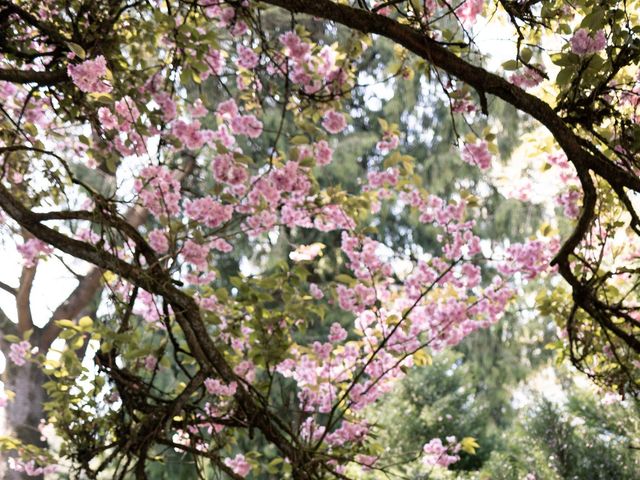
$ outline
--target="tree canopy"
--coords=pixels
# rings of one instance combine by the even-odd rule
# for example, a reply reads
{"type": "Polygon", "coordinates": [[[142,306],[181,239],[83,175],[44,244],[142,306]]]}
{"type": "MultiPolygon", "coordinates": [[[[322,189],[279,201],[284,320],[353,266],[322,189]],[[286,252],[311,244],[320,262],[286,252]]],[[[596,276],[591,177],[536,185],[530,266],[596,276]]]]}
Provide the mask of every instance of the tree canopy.
{"type": "MultiPolygon", "coordinates": [[[[479,430],[486,441],[500,443],[499,434],[478,427],[478,418],[530,433],[532,450],[542,455],[565,436],[552,467],[529,461],[513,449],[514,476],[536,467],[569,476],[596,469],[627,476],[634,462],[622,446],[615,461],[576,464],[583,437],[602,450],[602,434],[593,420],[580,434],[565,418],[569,411],[601,422],[589,400],[572,400],[565,413],[541,399],[519,425],[500,417],[511,409],[499,380],[520,382],[527,376],[508,359],[538,365],[551,349],[611,395],[635,399],[640,379],[640,272],[638,196],[640,189],[640,7],[637,1],[499,1],[165,0],[0,0],[0,234],[8,250],[12,244],[22,259],[20,278],[0,285],[15,305],[15,319],[0,311],[1,346],[7,360],[4,394],[0,397],[12,435],[0,437],[0,447],[15,478],[60,474],[92,478],[158,478],[167,458],[188,458],[195,476],[314,479],[430,475],[438,468],[464,469],[498,460],[478,452],[478,440],[464,429],[479,430]],[[395,436],[394,404],[426,412],[411,391],[417,377],[426,390],[431,382],[430,407],[469,413],[459,423],[424,421],[405,427],[433,437],[418,441],[395,436]],[[46,319],[33,315],[34,282],[53,262],[64,267],[77,283],[46,319]],[[529,320],[539,327],[523,353],[511,348],[500,322],[518,325],[529,320]],[[488,31],[505,38],[498,52],[483,37],[488,31]],[[46,423],[55,429],[56,448],[41,435],[46,423]],[[474,385],[467,396],[455,369],[474,385]],[[482,362],[486,350],[497,363],[482,362]],[[474,360],[462,367],[457,355],[474,360]]],[[[605,435],[635,432],[611,420],[605,435]]]]}

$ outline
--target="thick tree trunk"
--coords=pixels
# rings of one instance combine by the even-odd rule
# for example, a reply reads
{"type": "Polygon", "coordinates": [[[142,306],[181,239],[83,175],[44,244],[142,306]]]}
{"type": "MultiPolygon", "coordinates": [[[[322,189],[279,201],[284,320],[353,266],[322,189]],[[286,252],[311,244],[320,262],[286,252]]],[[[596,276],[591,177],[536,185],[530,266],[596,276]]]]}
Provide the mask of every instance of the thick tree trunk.
{"type": "MultiPolygon", "coordinates": [[[[5,373],[5,384],[7,389],[16,393],[14,400],[9,402],[5,410],[5,417],[4,434],[9,434],[17,438],[25,444],[37,445],[42,447],[46,446],[46,442],[41,439],[41,432],[37,429],[41,419],[45,417],[43,407],[46,400],[46,395],[43,385],[47,380],[45,375],[36,365],[28,363],[23,366],[16,366],[8,360],[5,373]]],[[[22,479],[36,479],[44,477],[27,476],[8,469],[6,458],[0,460],[0,478],[13,480],[22,479]]]]}

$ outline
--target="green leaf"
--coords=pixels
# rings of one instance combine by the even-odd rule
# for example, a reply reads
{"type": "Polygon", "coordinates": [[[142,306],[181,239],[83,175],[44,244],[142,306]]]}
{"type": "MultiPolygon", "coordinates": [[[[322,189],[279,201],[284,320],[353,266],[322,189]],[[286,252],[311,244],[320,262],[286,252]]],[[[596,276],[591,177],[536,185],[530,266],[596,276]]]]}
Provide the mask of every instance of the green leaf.
{"type": "Polygon", "coordinates": [[[564,85],[569,84],[575,72],[575,68],[573,67],[564,67],[558,74],[556,78],[556,83],[559,85],[564,85]]]}
{"type": "Polygon", "coordinates": [[[531,49],[527,48],[523,48],[520,52],[520,58],[521,58],[523,62],[527,63],[531,60],[533,53],[531,49]]]}
{"type": "Polygon", "coordinates": [[[76,329],[78,328],[71,320],[65,319],[61,319],[63,320],[59,320],[55,321],[55,324],[61,328],[66,329],[70,328],[72,329],[76,329]]]}
{"type": "Polygon", "coordinates": [[[507,71],[511,71],[516,70],[520,67],[520,63],[516,60],[508,60],[502,64],[502,68],[507,71]]]}
{"type": "Polygon", "coordinates": [[[83,61],[86,57],[86,53],[83,47],[75,43],[71,42],[67,42],[67,45],[70,50],[74,53],[83,61]]]}

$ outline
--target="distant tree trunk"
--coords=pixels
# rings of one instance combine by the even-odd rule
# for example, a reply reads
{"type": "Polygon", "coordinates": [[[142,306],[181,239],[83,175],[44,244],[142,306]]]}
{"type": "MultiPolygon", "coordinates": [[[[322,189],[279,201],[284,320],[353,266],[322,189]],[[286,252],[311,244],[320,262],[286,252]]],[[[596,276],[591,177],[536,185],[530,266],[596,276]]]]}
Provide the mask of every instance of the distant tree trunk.
{"type": "MultiPolygon", "coordinates": [[[[11,361],[7,361],[4,380],[6,388],[16,394],[14,400],[9,402],[5,410],[5,428],[23,443],[42,447],[46,447],[46,441],[41,440],[41,432],[37,429],[41,419],[45,417],[44,412],[44,404],[46,400],[46,393],[43,387],[48,378],[36,364],[28,363],[23,366],[16,366],[11,361]]],[[[42,476],[29,476],[9,469],[5,457],[0,463],[0,478],[15,480],[20,479],[42,479],[42,476]]]]}

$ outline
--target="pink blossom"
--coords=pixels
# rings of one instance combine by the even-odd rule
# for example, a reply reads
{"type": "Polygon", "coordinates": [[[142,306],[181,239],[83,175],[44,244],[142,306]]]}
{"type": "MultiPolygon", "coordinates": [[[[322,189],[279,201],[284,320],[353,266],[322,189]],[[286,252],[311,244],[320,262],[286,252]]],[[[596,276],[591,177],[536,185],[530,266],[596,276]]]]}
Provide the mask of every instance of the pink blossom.
{"type": "Polygon", "coordinates": [[[332,160],[333,151],[326,140],[320,140],[314,144],[314,154],[316,159],[316,163],[321,166],[328,165],[332,160]]]}
{"type": "Polygon", "coordinates": [[[57,472],[58,466],[54,465],[37,466],[34,460],[26,462],[22,460],[11,457],[8,460],[8,465],[10,469],[20,473],[24,473],[28,476],[39,476],[46,475],[57,472]]]}
{"type": "Polygon", "coordinates": [[[192,117],[194,118],[198,118],[206,116],[208,112],[207,108],[206,108],[201,99],[197,99],[194,103],[194,104],[189,107],[189,111],[192,117]]]}
{"type": "Polygon", "coordinates": [[[166,253],[169,248],[169,244],[168,239],[166,235],[163,231],[159,229],[155,229],[149,233],[149,243],[152,248],[156,251],[160,253],[166,253]]]}
{"type": "Polygon", "coordinates": [[[19,366],[23,366],[26,362],[27,355],[30,353],[31,345],[28,341],[24,340],[22,342],[16,343],[11,344],[10,348],[9,357],[13,363],[19,366]]]}
{"type": "Polygon", "coordinates": [[[354,459],[355,459],[355,461],[363,466],[363,471],[367,471],[377,462],[378,458],[378,457],[374,456],[361,454],[357,454],[354,459]]]}
{"type": "Polygon", "coordinates": [[[302,41],[298,35],[294,31],[290,31],[283,34],[279,37],[280,42],[286,47],[286,54],[296,61],[303,61],[309,58],[311,47],[308,43],[302,41]]]}
{"type": "Polygon", "coordinates": [[[448,446],[443,445],[441,439],[437,438],[432,439],[431,441],[424,445],[423,450],[425,454],[423,461],[424,464],[433,466],[438,465],[445,468],[461,459],[456,453],[460,451],[460,445],[455,443],[455,437],[448,437],[449,442],[448,446]]]}
{"type": "Polygon", "coordinates": [[[40,240],[35,238],[31,238],[16,247],[18,251],[23,257],[25,267],[30,268],[34,267],[37,262],[38,258],[41,254],[49,255],[53,252],[53,248],[40,240]]]}
{"type": "Polygon", "coordinates": [[[504,262],[497,266],[499,272],[505,275],[510,275],[518,272],[523,274],[526,279],[532,279],[544,272],[549,268],[549,262],[552,254],[548,244],[539,240],[535,240],[522,243],[517,243],[510,246],[507,250],[507,257],[504,262]]]}
{"type": "Polygon", "coordinates": [[[484,141],[480,141],[473,144],[465,143],[463,147],[462,156],[463,161],[470,164],[475,165],[484,170],[488,169],[491,165],[492,156],[488,150],[488,144],[484,141]]]}
{"type": "Polygon", "coordinates": [[[247,462],[243,454],[238,454],[232,459],[227,457],[224,461],[224,464],[230,468],[231,468],[234,473],[242,477],[246,477],[250,473],[251,469],[251,465],[247,462]]]}
{"type": "Polygon", "coordinates": [[[208,141],[212,139],[214,135],[212,131],[201,129],[200,121],[196,120],[189,124],[181,120],[175,122],[172,128],[172,134],[176,136],[188,149],[195,150],[200,148],[208,141]]]}
{"type": "Polygon", "coordinates": [[[176,215],[179,210],[180,193],[181,189],[180,183],[176,180],[171,171],[162,166],[150,166],[144,168],[140,173],[140,178],[136,180],[134,187],[138,194],[143,205],[152,213],[157,217],[165,214],[172,215],[176,215]]]}
{"type": "Polygon", "coordinates": [[[566,216],[573,219],[577,218],[579,214],[580,210],[579,202],[582,197],[582,192],[578,189],[572,188],[562,193],[556,197],[556,200],[559,205],[563,207],[563,211],[566,216]]]}
{"type": "Polygon", "coordinates": [[[258,56],[253,50],[242,45],[237,47],[238,58],[237,63],[239,66],[250,70],[255,68],[258,64],[259,60],[258,56]]]}
{"type": "Polygon", "coordinates": [[[317,284],[313,283],[312,282],[309,286],[310,292],[313,297],[318,300],[323,298],[324,294],[317,284]]]}
{"type": "Polygon", "coordinates": [[[509,79],[513,84],[523,89],[532,88],[536,86],[542,82],[543,78],[537,71],[526,67],[523,73],[515,73],[510,76],[509,79]]]}
{"type": "Polygon", "coordinates": [[[222,55],[220,50],[212,49],[205,55],[204,59],[205,63],[209,66],[209,70],[201,73],[201,78],[204,79],[208,78],[211,73],[218,75],[222,74],[225,63],[224,57],[222,55]]]}
{"type": "Polygon", "coordinates": [[[377,143],[376,148],[382,152],[380,153],[386,153],[397,148],[399,144],[399,137],[396,135],[389,132],[385,132],[383,136],[382,140],[377,143]]]}
{"type": "Polygon", "coordinates": [[[322,125],[329,133],[336,134],[340,132],[345,129],[347,125],[345,118],[343,114],[331,109],[326,112],[323,117],[322,125]]]}
{"type": "Polygon", "coordinates": [[[108,108],[104,107],[100,107],[98,110],[98,117],[100,121],[102,127],[106,129],[112,129],[117,128],[118,122],[116,117],[108,108]]]}
{"type": "Polygon", "coordinates": [[[224,119],[231,120],[239,115],[239,110],[235,100],[231,99],[219,104],[215,112],[224,119]]]}
{"type": "Polygon", "coordinates": [[[151,371],[155,370],[155,369],[157,365],[157,359],[155,356],[151,355],[147,355],[145,358],[144,362],[145,368],[146,370],[151,371]]]}
{"type": "Polygon", "coordinates": [[[231,129],[234,134],[238,134],[245,135],[251,138],[256,138],[260,136],[262,132],[263,126],[262,122],[257,119],[254,115],[235,116],[231,121],[231,129]]]}
{"type": "Polygon", "coordinates": [[[177,113],[177,109],[176,104],[168,93],[164,92],[160,92],[153,96],[154,100],[159,106],[162,112],[164,121],[168,122],[172,120],[176,117],[177,113]]]}
{"type": "Polygon", "coordinates": [[[209,250],[206,246],[200,245],[195,242],[191,240],[187,240],[184,245],[181,252],[186,262],[191,264],[195,266],[200,270],[206,270],[207,266],[207,259],[209,250]]]}
{"type": "Polygon", "coordinates": [[[211,164],[214,175],[214,177],[217,181],[231,185],[239,185],[244,183],[248,178],[248,173],[246,167],[235,162],[232,154],[222,154],[216,156],[211,164]]]}
{"type": "Polygon", "coordinates": [[[476,21],[476,17],[483,12],[484,4],[484,0],[465,0],[456,10],[457,17],[466,25],[473,25],[476,21]]]}
{"type": "Polygon", "coordinates": [[[256,366],[249,360],[244,360],[234,367],[234,373],[250,383],[255,380],[256,372],[256,366]]]}
{"type": "Polygon", "coordinates": [[[77,65],[69,64],[67,67],[67,72],[76,86],[82,91],[88,93],[105,93],[110,92],[113,88],[102,79],[107,75],[106,59],[101,55],[92,60],[87,60],[77,65]]]}
{"type": "Polygon", "coordinates": [[[340,342],[346,339],[348,334],[346,330],[338,323],[334,322],[330,328],[330,332],[328,338],[329,342],[335,343],[340,342]]]}
{"type": "Polygon", "coordinates": [[[224,205],[216,201],[211,196],[207,196],[186,202],[185,207],[185,212],[188,217],[210,228],[215,228],[221,225],[231,219],[233,212],[233,205],[224,205]]]}
{"type": "Polygon", "coordinates": [[[222,238],[218,238],[216,239],[210,243],[210,246],[215,249],[224,253],[227,253],[232,251],[234,246],[222,238]]]}
{"type": "Polygon", "coordinates": [[[604,49],[606,45],[606,37],[603,30],[599,30],[592,36],[585,28],[579,28],[574,34],[570,41],[572,52],[578,55],[586,55],[598,52],[604,49]]]}
{"type": "Polygon", "coordinates": [[[228,385],[223,384],[220,380],[216,379],[206,378],[204,382],[205,387],[208,393],[212,395],[231,396],[235,394],[237,387],[237,382],[232,382],[228,385]]]}
{"type": "Polygon", "coordinates": [[[140,113],[134,101],[130,97],[126,96],[119,100],[115,104],[115,109],[117,114],[128,124],[134,123],[140,117],[140,113]]]}

